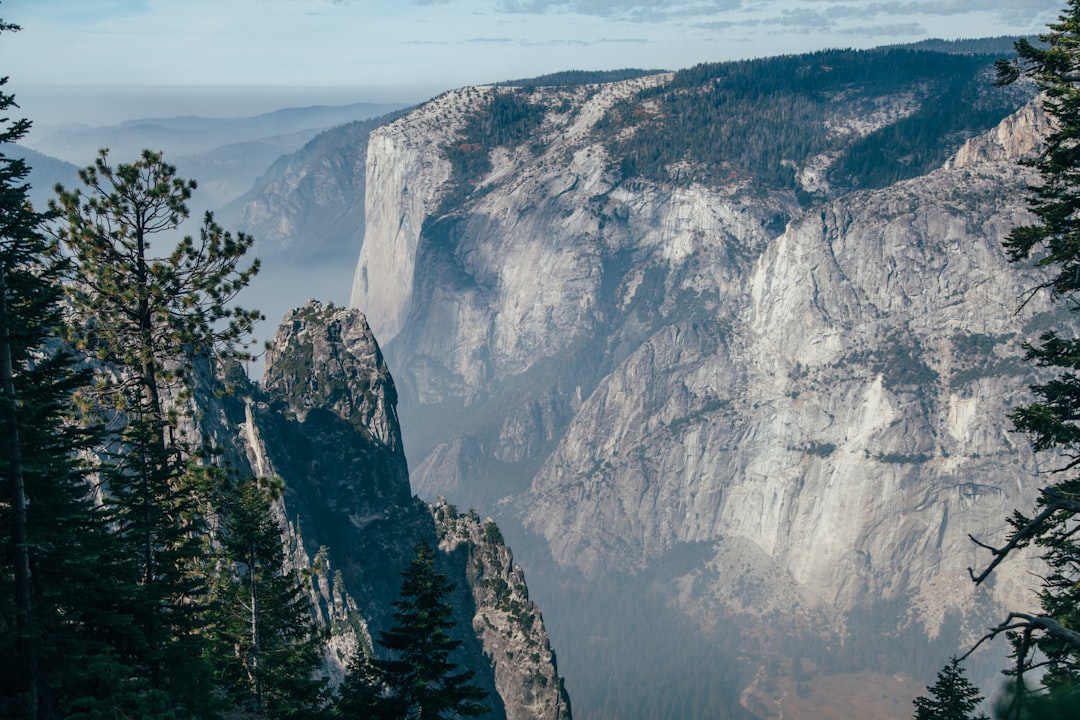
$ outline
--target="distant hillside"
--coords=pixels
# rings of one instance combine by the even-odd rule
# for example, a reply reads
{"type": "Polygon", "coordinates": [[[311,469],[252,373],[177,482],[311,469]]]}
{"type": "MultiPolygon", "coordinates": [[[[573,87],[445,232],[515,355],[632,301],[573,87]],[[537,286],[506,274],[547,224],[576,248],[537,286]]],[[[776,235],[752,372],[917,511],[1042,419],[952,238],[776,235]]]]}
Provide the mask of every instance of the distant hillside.
{"type": "Polygon", "coordinates": [[[145,147],[163,151],[170,157],[205,152],[221,146],[305,132],[306,137],[299,139],[293,147],[297,147],[321,130],[356,120],[371,118],[402,107],[398,104],[357,103],[343,106],[318,106],[284,109],[251,117],[231,118],[212,118],[192,116],[134,119],[115,125],[101,127],[69,126],[48,129],[28,139],[27,145],[39,151],[79,164],[89,164],[100,147],[109,147],[116,157],[133,157],[145,147]]]}
{"type": "Polygon", "coordinates": [[[920,175],[941,164],[964,140],[997,124],[1026,100],[1015,91],[994,88],[989,71],[996,56],[931,52],[894,48],[868,51],[832,50],[803,55],[701,65],[676,73],[672,83],[645,89],[613,106],[598,127],[623,179],[638,177],[661,181],[677,175],[712,185],[740,180],[777,190],[799,188],[798,169],[813,170],[816,157],[829,166],[823,178],[830,184],[850,188],[875,188],[920,175]]]}
{"type": "Polygon", "coordinates": [[[30,167],[30,174],[28,180],[30,187],[29,197],[35,208],[43,211],[55,195],[54,188],[57,182],[70,187],[78,184],[78,167],[72,164],[20,145],[9,145],[5,151],[10,157],[23,158],[30,167]]]}
{"type": "MultiPolygon", "coordinates": [[[[929,39],[913,43],[895,46],[907,49],[959,54],[973,54],[1009,56],[1014,54],[1014,44],[1018,38],[1014,36],[1000,36],[988,38],[947,40],[936,38],[929,39]]],[[[1028,41],[1036,42],[1037,38],[1033,36],[1027,36],[1028,41]]]]}
{"type": "Polygon", "coordinates": [[[331,256],[339,266],[341,258],[349,258],[343,271],[348,275],[363,235],[365,189],[363,167],[366,157],[368,136],[372,130],[405,113],[401,110],[372,119],[347,123],[318,134],[299,149],[282,155],[267,168],[248,192],[221,209],[219,216],[230,225],[234,224],[257,237],[259,254],[269,256],[292,250],[289,262],[309,262],[331,256]]]}

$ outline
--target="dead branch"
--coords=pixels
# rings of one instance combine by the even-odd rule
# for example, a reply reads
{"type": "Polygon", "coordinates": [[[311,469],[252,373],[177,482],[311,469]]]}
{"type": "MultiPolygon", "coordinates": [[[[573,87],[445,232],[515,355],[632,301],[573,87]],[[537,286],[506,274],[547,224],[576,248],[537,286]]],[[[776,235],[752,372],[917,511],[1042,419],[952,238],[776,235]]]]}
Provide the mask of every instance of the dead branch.
{"type": "Polygon", "coordinates": [[[995,557],[985,569],[977,575],[972,568],[968,568],[969,575],[977,585],[982,583],[1006,557],[1010,552],[1014,550],[1022,543],[1033,537],[1040,528],[1043,522],[1062,507],[1057,506],[1056,501],[1050,504],[1037,515],[1026,523],[1023,528],[1014,533],[1006,545],[999,549],[984,543],[969,535],[970,539],[979,546],[989,550],[995,557]]]}

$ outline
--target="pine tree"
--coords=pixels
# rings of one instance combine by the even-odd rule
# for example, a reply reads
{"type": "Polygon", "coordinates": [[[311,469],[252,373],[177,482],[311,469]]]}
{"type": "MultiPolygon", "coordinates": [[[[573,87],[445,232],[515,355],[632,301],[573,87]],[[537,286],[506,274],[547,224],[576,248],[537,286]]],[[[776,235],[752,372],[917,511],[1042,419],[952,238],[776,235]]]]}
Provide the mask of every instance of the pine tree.
{"type": "Polygon", "coordinates": [[[210,649],[219,681],[235,705],[254,716],[278,720],[313,717],[324,706],[325,681],[316,675],[321,665],[320,636],[313,622],[310,603],[296,571],[286,569],[281,529],[271,513],[271,504],[283,488],[280,483],[248,479],[230,490],[221,510],[225,517],[221,534],[222,562],[214,593],[216,623],[208,630],[214,641],[210,649]]]}
{"type": "Polygon", "coordinates": [[[915,699],[916,712],[913,720],[987,720],[986,714],[972,715],[983,699],[976,687],[968,681],[957,659],[953,657],[948,665],[940,671],[934,684],[928,687],[929,697],[922,696],[915,699]]]}
{"type": "MultiPolygon", "coordinates": [[[[1026,679],[1036,667],[1043,672],[1040,683],[1049,694],[1074,692],[1080,683],[1080,546],[1075,538],[1080,522],[1080,408],[1080,343],[1072,326],[1045,332],[1037,342],[1025,343],[1028,360],[1055,373],[1054,378],[1030,387],[1037,400],[1015,409],[1010,416],[1017,430],[1029,434],[1036,451],[1052,451],[1064,460],[1055,472],[1056,479],[1040,491],[1037,511],[1031,516],[1016,511],[1008,521],[1011,530],[1002,548],[979,543],[995,556],[980,574],[971,573],[977,583],[983,582],[1013,550],[1034,545],[1048,566],[1040,595],[1040,609],[1034,612],[1012,612],[988,637],[1006,633],[1013,646],[1014,699],[1008,712],[1010,717],[1023,717],[1025,699],[1040,688],[1028,688],[1026,679]]],[[[1033,78],[1042,93],[1042,104],[1052,123],[1042,151],[1030,164],[1039,171],[1040,181],[1030,188],[1029,206],[1039,222],[1014,229],[1004,243],[1011,261],[1031,260],[1048,269],[1048,280],[1030,292],[1044,290],[1076,311],[1075,294],[1080,288],[1080,42],[1080,0],[1070,0],[1056,23],[1051,23],[1038,46],[1024,39],[1016,42],[1017,59],[998,61],[998,81],[1006,85],[1023,77],[1033,78]]]]}
{"type": "MultiPolygon", "coordinates": [[[[26,362],[26,350],[41,339],[40,331],[34,332],[34,311],[40,305],[49,306],[48,287],[34,282],[34,270],[46,248],[39,229],[45,219],[30,208],[24,180],[29,170],[23,162],[2,156],[0,160],[0,333],[0,375],[3,402],[2,455],[8,521],[3,527],[13,529],[5,547],[5,574],[9,566],[13,574],[14,604],[4,619],[14,619],[11,629],[18,663],[16,688],[25,703],[20,709],[29,717],[36,717],[41,685],[33,620],[25,472],[20,435],[20,398],[15,386],[15,374],[26,362]]],[[[0,144],[14,143],[29,131],[29,122],[25,120],[10,122],[5,119],[0,144]]],[[[0,92],[0,110],[6,111],[14,105],[14,96],[0,92]]],[[[18,30],[18,26],[0,22],[0,31],[18,30]]],[[[5,77],[0,80],[0,87],[8,82],[5,77]]]]}
{"type": "Polygon", "coordinates": [[[98,384],[85,395],[86,407],[117,429],[100,470],[105,491],[103,499],[126,560],[139,568],[140,582],[132,601],[142,647],[131,657],[153,691],[164,691],[187,713],[207,712],[213,695],[210,669],[203,654],[206,578],[200,567],[206,550],[206,521],[214,491],[205,484],[219,476],[198,467],[196,449],[178,435],[178,407],[189,397],[192,368],[200,357],[246,357],[242,343],[261,316],[257,312],[230,306],[233,299],[259,269],[257,260],[245,269],[240,265],[253,239],[224,232],[207,213],[196,241],[190,236],[172,239],[188,215],[186,204],[196,183],[178,178],[160,154],[145,151],[137,162],[111,167],[103,150],[93,165],[79,172],[85,188],[68,191],[58,185],[53,209],[61,219],[54,233],[69,252],[74,266],[67,293],[76,312],[68,337],[77,347],[99,363],[98,384]],[[166,243],[166,252],[156,252],[158,242],[166,243]]]}
{"type": "Polygon", "coordinates": [[[450,657],[462,643],[448,634],[454,625],[448,598],[453,586],[446,577],[436,569],[434,550],[425,540],[415,548],[415,557],[404,571],[400,599],[395,602],[394,627],[380,633],[379,644],[390,652],[387,659],[355,660],[337,709],[339,716],[356,718],[446,720],[457,717],[476,717],[490,710],[484,702],[486,692],[474,684],[475,672],[458,667],[450,657]],[[375,707],[364,708],[361,704],[372,695],[378,698],[375,707]]]}

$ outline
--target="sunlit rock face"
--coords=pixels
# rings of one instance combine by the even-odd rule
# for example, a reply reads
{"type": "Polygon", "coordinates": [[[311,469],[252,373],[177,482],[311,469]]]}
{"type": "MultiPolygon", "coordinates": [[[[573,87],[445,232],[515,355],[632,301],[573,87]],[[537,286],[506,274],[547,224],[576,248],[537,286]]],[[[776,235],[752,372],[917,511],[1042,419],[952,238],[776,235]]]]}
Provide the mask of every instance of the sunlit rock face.
{"type": "MultiPolygon", "coordinates": [[[[1004,416],[1028,383],[1017,340],[1050,309],[1041,298],[1020,306],[1034,276],[1006,262],[1000,243],[1011,227],[1026,221],[1021,190],[1028,179],[1015,163],[1036,148],[1041,117],[1029,107],[961,148],[944,168],[882,189],[842,193],[806,210],[788,192],[758,193],[745,186],[615,181],[605,149],[588,131],[612,103],[667,75],[596,87],[535,90],[531,100],[549,108],[529,144],[497,149],[471,197],[450,209],[441,205],[451,170],[441,150],[453,144],[469,113],[502,89],[484,87],[447,94],[374,133],[368,147],[367,225],[351,304],[378,316],[409,407],[422,429],[413,484],[423,495],[456,491],[513,509],[526,528],[545,540],[555,560],[591,575],[640,569],[681,543],[716,542],[721,566],[726,542],[752,543],[772,563],[767,571],[799,604],[846,611],[869,597],[907,597],[933,629],[948,608],[971,600],[966,568],[980,561],[967,535],[993,536],[1011,508],[1030,502],[1035,466],[1024,440],[1010,434],[1004,416]],[[451,413],[463,421],[432,427],[451,413]]],[[[1018,593],[1007,571],[991,592],[1002,600],[1018,593]]]]}

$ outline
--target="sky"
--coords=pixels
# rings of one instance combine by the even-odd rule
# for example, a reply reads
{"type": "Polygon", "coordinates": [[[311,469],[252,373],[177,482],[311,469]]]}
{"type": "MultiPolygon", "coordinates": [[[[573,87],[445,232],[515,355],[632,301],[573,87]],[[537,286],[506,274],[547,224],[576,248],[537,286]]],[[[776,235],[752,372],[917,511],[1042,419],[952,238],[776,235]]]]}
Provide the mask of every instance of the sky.
{"type": "Polygon", "coordinates": [[[841,47],[858,48],[937,37],[950,39],[1038,33],[1057,17],[1065,0],[670,0],[662,3],[639,0],[0,0],[0,17],[23,28],[0,38],[0,71],[28,115],[48,123],[79,121],[95,124],[156,114],[245,115],[287,106],[357,102],[419,102],[448,89],[572,69],[599,70],[624,68],[679,69],[701,63],[841,47]]]}

